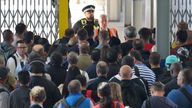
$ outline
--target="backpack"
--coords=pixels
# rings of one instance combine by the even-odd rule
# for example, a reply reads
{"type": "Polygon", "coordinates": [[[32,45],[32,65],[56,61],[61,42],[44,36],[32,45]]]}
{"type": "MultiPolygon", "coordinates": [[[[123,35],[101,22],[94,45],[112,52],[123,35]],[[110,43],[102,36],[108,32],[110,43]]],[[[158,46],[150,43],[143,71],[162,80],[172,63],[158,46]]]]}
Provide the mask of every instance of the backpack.
{"type": "Polygon", "coordinates": [[[86,95],[85,93],[86,97],[88,97],[92,102],[94,106],[96,103],[92,97],[93,91],[91,90],[86,90],[86,95]]]}
{"type": "Polygon", "coordinates": [[[143,86],[145,90],[145,91],[147,94],[147,96],[150,94],[147,80],[146,80],[140,76],[140,74],[139,70],[137,66],[134,66],[135,74],[140,80],[143,84],[143,86]]]}
{"type": "Polygon", "coordinates": [[[8,51],[4,50],[8,47],[4,47],[1,43],[0,45],[0,54],[4,56],[5,61],[5,65],[6,64],[9,57],[13,55],[16,51],[8,51]]]}
{"type": "Polygon", "coordinates": [[[65,99],[62,99],[61,104],[58,108],[78,108],[81,103],[86,99],[84,96],[82,96],[73,104],[75,105],[70,106],[65,99]]]}

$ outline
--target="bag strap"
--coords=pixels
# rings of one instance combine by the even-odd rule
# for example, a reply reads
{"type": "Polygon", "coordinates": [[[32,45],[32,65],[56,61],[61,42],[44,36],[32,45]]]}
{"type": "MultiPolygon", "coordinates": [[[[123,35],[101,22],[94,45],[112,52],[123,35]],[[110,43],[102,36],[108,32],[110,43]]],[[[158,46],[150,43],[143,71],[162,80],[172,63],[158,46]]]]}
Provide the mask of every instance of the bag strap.
{"type": "Polygon", "coordinates": [[[120,103],[118,101],[116,104],[116,108],[121,108],[120,105],[120,103]]]}
{"type": "Polygon", "coordinates": [[[135,74],[136,76],[140,77],[140,73],[138,67],[136,66],[134,66],[135,74]]]}
{"type": "Polygon", "coordinates": [[[70,108],[68,103],[67,102],[65,98],[64,97],[61,101],[62,104],[61,105],[59,108],[70,108]]]}
{"type": "Polygon", "coordinates": [[[73,106],[74,107],[78,107],[86,98],[83,96],[81,96],[75,103],[73,106]]]}
{"type": "Polygon", "coordinates": [[[17,68],[17,60],[14,54],[12,55],[8,58],[13,58],[13,59],[15,63],[15,68],[17,68]]]}
{"type": "Polygon", "coordinates": [[[179,89],[181,90],[180,91],[186,96],[188,100],[192,102],[192,95],[183,87],[179,89]]]}
{"type": "Polygon", "coordinates": [[[0,88],[0,93],[5,92],[9,94],[10,93],[6,90],[2,88],[0,88]]]}

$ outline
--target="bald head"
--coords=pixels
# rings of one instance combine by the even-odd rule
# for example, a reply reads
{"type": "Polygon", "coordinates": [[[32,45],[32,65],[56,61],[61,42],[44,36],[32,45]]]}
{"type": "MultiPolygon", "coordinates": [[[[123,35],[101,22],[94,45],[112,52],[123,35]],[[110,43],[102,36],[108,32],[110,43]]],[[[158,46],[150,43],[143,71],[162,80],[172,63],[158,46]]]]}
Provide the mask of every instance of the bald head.
{"type": "Polygon", "coordinates": [[[126,79],[131,80],[132,75],[132,71],[131,67],[127,65],[123,65],[120,69],[120,73],[119,71],[121,77],[123,78],[121,79],[126,79]]]}
{"type": "Polygon", "coordinates": [[[37,44],[33,46],[32,51],[33,51],[41,55],[44,55],[44,48],[41,44],[37,44]]]}

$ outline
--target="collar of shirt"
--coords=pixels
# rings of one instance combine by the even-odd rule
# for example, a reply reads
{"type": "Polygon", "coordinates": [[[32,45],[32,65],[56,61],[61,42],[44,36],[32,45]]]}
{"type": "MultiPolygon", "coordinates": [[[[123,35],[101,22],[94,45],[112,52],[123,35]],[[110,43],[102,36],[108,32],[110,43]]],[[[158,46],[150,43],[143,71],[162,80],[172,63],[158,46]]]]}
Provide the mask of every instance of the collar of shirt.
{"type": "Polygon", "coordinates": [[[24,58],[21,57],[17,51],[16,54],[16,55],[19,59],[20,60],[24,62],[28,61],[27,60],[27,56],[25,54],[24,58]]]}
{"type": "Polygon", "coordinates": [[[34,104],[41,106],[43,108],[43,105],[39,103],[37,103],[33,101],[31,102],[31,106],[36,105],[34,104]]]}

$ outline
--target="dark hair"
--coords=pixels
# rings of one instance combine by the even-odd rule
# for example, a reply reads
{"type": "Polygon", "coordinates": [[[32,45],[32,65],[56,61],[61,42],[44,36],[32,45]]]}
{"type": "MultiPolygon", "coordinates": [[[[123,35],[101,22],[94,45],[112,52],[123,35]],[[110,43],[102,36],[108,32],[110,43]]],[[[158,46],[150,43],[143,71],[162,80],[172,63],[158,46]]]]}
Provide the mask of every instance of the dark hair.
{"type": "Polygon", "coordinates": [[[62,65],[63,59],[62,54],[58,52],[53,52],[50,57],[50,64],[54,66],[59,67],[62,65]]]}
{"type": "Polygon", "coordinates": [[[43,45],[44,49],[45,52],[48,53],[49,53],[49,52],[51,45],[48,43],[47,43],[43,45]]]}
{"type": "Polygon", "coordinates": [[[16,46],[18,46],[18,44],[24,44],[26,43],[22,40],[18,40],[16,43],[16,46]]]}
{"type": "Polygon", "coordinates": [[[34,38],[34,33],[30,31],[28,31],[24,33],[24,38],[23,39],[26,44],[32,43],[31,42],[34,38]]]}
{"type": "Polygon", "coordinates": [[[111,37],[109,43],[110,47],[117,46],[121,44],[121,42],[119,38],[115,37],[111,37]]]}
{"type": "Polygon", "coordinates": [[[39,40],[41,37],[38,35],[34,35],[34,44],[38,44],[39,40]]]}
{"type": "Polygon", "coordinates": [[[29,83],[30,81],[30,75],[28,71],[23,70],[19,72],[18,75],[18,79],[21,84],[25,85],[29,83]]]}
{"type": "Polygon", "coordinates": [[[93,51],[92,49],[91,55],[91,59],[96,62],[98,62],[100,58],[100,53],[102,52],[98,49],[94,49],[93,51]]]}
{"type": "Polygon", "coordinates": [[[113,63],[117,61],[118,56],[118,52],[113,48],[109,48],[108,52],[107,53],[107,59],[108,63],[113,63]]]}
{"type": "Polygon", "coordinates": [[[152,52],[149,57],[149,63],[153,64],[154,65],[159,65],[160,63],[161,58],[159,53],[157,52],[152,52]]]}
{"type": "Polygon", "coordinates": [[[59,52],[64,56],[67,56],[68,51],[68,47],[65,45],[60,45],[62,44],[58,45],[57,49],[55,50],[59,52]]]}
{"type": "Polygon", "coordinates": [[[144,42],[140,39],[135,39],[132,44],[134,49],[137,50],[143,50],[144,48],[144,42]]]}
{"type": "Polygon", "coordinates": [[[75,65],[71,65],[68,70],[67,72],[66,79],[65,79],[62,93],[63,96],[66,96],[68,93],[67,89],[69,82],[77,78],[76,77],[76,76],[81,74],[80,71],[80,69],[75,65]]]}
{"type": "Polygon", "coordinates": [[[27,27],[26,26],[24,23],[18,23],[15,28],[16,32],[16,33],[20,34],[24,33],[27,27]]]}
{"type": "Polygon", "coordinates": [[[67,28],[65,31],[65,35],[67,38],[71,38],[74,34],[75,33],[73,29],[71,28],[67,28]]]}
{"type": "Polygon", "coordinates": [[[130,56],[135,58],[136,60],[141,61],[142,61],[142,57],[140,53],[138,51],[134,50],[132,51],[130,51],[130,56]]]}
{"type": "Polygon", "coordinates": [[[83,40],[87,40],[88,36],[88,34],[86,30],[84,29],[79,29],[77,32],[78,39],[82,41],[83,40]]]}
{"type": "Polygon", "coordinates": [[[37,60],[33,60],[35,61],[30,62],[29,66],[30,64],[30,72],[33,73],[45,73],[45,69],[44,65],[46,65],[41,61],[37,60]]]}
{"type": "Polygon", "coordinates": [[[140,29],[138,33],[139,33],[141,39],[148,40],[149,40],[150,36],[152,36],[152,33],[150,29],[148,28],[143,27],[143,28],[140,29]]]}
{"type": "Polygon", "coordinates": [[[192,73],[191,68],[186,68],[188,69],[184,69],[181,71],[179,72],[182,72],[183,79],[185,84],[192,84],[192,73]]]}
{"type": "Polygon", "coordinates": [[[38,40],[38,44],[44,45],[45,44],[49,44],[49,41],[45,38],[41,38],[38,40]]]}
{"type": "Polygon", "coordinates": [[[137,34],[136,28],[132,26],[128,26],[130,27],[126,27],[124,30],[125,36],[129,38],[135,38],[137,34]]]}
{"type": "Polygon", "coordinates": [[[11,30],[7,29],[8,30],[3,31],[3,33],[2,33],[4,41],[11,41],[12,38],[13,40],[13,32],[11,30]]]}
{"type": "Polygon", "coordinates": [[[182,43],[185,43],[188,37],[187,31],[185,30],[179,30],[176,34],[177,40],[182,43]]]}
{"type": "Polygon", "coordinates": [[[111,96],[111,92],[109,84],[105,82],[101,82],[103,83],[100,83],[97,89],[97,92],[103,97],[100,102],[100,104],[101,108],[114,108],[114,106],[112,98],[109,96],[111,96]]]}
{"type": "Polygon", "coordinates": [[[76,79],[80,81],[81,85],[84,87],[86,87],[87,84],[86,77],[82,75],[78,75],[77,74],[76,79]]]}
{"type": "Polygon", "coordinates": [[[121,62],[122,67],[124,65],[129,65],[132,69],[134,65],[134,60],[131,56],[125,55],[127,56],[124,56],[121,62]]]}

